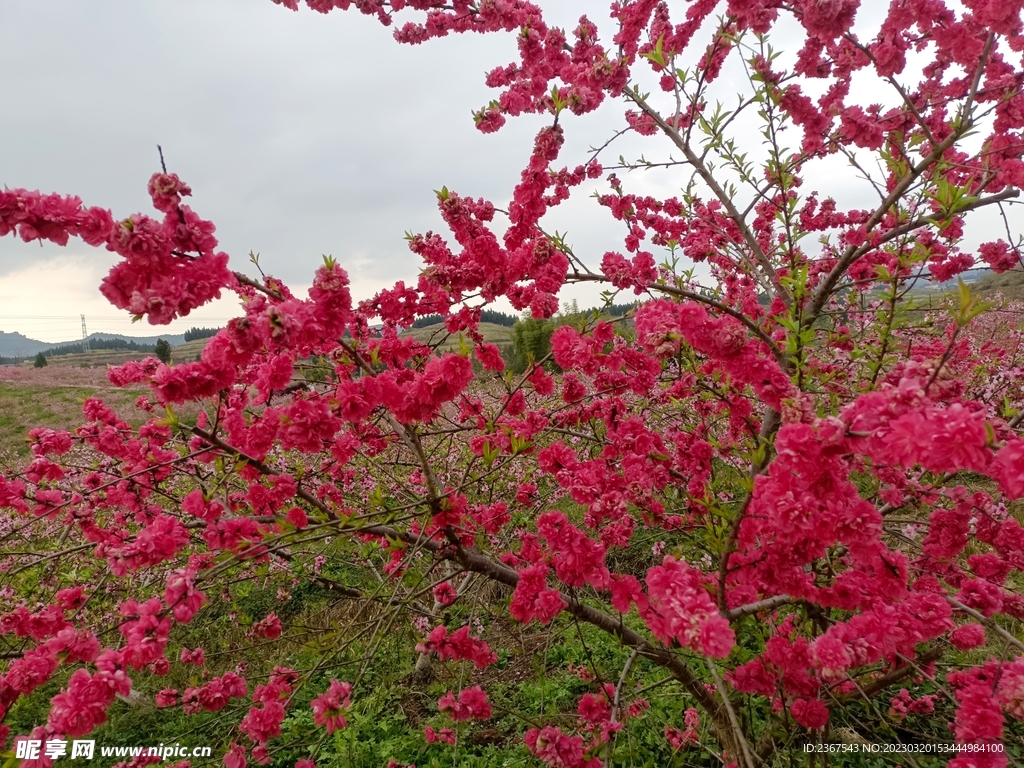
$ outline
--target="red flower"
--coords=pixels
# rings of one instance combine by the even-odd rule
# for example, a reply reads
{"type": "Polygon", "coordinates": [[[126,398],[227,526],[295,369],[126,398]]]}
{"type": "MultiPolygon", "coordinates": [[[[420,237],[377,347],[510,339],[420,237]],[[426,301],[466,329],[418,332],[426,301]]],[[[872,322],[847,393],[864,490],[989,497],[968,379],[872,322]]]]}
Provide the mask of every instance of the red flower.
{"type": "Polygon", "coordinates": [[[343,683],[336,680],[331,680],[328,690],[311,701],[315,724],[325,726],[328,733],[332,733],[336,730],[347,727],[347,721],[342,712],[350,706],[351,684],[347,682],[343,683]]]}
{"type": "Polygon", "coordinates": [[[474,686],[462,690],[457,701],[452,692],[448,691],[438,702],[439,711],[448,711],[450,717],[457,722],[472,720],[488,720],[493,714],[492,708],[487,699],[486,693],[478,686],[474,686]]]}

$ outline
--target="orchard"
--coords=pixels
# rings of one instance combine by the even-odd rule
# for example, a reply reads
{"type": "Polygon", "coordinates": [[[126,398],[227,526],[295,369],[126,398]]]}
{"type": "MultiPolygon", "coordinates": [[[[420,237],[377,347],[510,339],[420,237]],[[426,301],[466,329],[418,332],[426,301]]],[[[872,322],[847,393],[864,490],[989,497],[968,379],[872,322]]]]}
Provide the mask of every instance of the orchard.
{"type": "MultiPolygon", "coordinates": [[[[214,225],[187,204],[192,189],[168,166],[147,181],[154,210],[129,216],[62,193],[0,190],[0,234],[64,245],[74,238],[121,256],[100,289],[116,308],[163,325],[229,292],[243,308],[193,362],[134,361],[108,371],[112,385],[147,388],[135,424],[92,397],[75,431],[31,430],[31,462],[0,475],[0,741],[15,762],[18,741],[89,738],[208,742],[225,766],[650,766],[901,765],[1006,766],[1024,758],[1024,343],[1020,306],[979,300],[962,281],[950,301],[921,305],[922,280],[953,281],[977,265],[1001,272],[1022,266],[1019,188],[1024,187],[1024,29],[1021,0],[895,0],[888,6],[851,0],[620,0],[569,30],[547,25],[543,7],[521,0],[305,0],[278,0],[281,12],[364,13],[393,28],[396,43],[444,46],[448,34],[514,36],[519,59],[481,63],[495,98],[472,115],[484,134],[526,114],[543,119],[514,188],[500,201],[445,188],[433,194],[447,231],[408,235],[420,278],[370,296],[352,296],[344,264],[326,257],[305,296],[270,275],[246,276],[218,247],[214,225]],[[636,303],[624,316],[595,311],[560,316],[546,353],[513,369],[479,330],[482,311],[510,306],[535,321],[554,317],[573,284],[599,285],[606,303],[636,303]],[[590,209],[621,224],[622,238],[586,254],[546,224],[546,215],[593,182],[601,185],[590,209]],[[567,157],[566,136],[611,103],[621,124],[585,156],[567,157]],[[445,328],[426,343],[406,332],[419,317],[441,314],[445,328]],[[647,136],[643,159],[616,158],[616,138],[647,136]],[[635,192],[636,170],[659,175],[667,197],[635,192]],[[867,190],[851,208],[829,187],[852,182],[867,190]]],[[[48,768],[44,754],[20,765],[48,768]]]]}

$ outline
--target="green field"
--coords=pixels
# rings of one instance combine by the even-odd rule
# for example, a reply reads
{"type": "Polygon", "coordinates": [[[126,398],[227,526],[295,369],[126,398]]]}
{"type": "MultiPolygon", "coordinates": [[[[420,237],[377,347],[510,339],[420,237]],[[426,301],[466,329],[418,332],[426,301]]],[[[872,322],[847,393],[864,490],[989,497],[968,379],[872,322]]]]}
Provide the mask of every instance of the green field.
{"type": "Polygon", "coordinates": [[[55,383],[48,385],[35,381],[18,382],[0,379],[0,457],[26,457],[30,452],[27,434],[30,429],[37,427],[70,430],[83,422],[82,405],[87,398],[97,395],[128,421],[139,423],[141,413],[133,405],[139,395],[144,393],[143,389],[120,390],[98,381],[96,385],[55,383]]]}
{"type": "MultiPolygon", "coordinates": [[[[82,405],[88,397],[98,396],[129,423],[138,426],[149,416],[134,406],[137,398],[150,391],[142,385],[120,390],[112,386],[106,376],[106,367],[151,357],[152,353],[129,350],[99,350],[90,352],[50,357],[46,367],[35,369],[31,360],[16,366],[0,367],[0,456],[16,462],[30,454],[27,432],[34,427],[45,427],[72,431],[83,422],[82,405]]],[[[171,351],[174,362],[190,362],[196,358],[208,339],[200,339],[176,347],[171,351]]]]}
{"type": "MultiPolygon", "coordinates": [[[[47,367],[102,368],[112,365],[120,365],[128,361],[152,357],[154,353],[129,350],[99,350],[88,352],[49,357],[47,367]]],[[[459,334],[449,335],[444,325],[439,324],[407,331],[402,336],[410,336],[426,344],[439,343],[439,351],[459,350],[459,334]]],[[[192,362],[198,358],[209,339],[204,338],[187,342],[172,348],[172,361],[176,363],[192,362]]],[[[485,341],[499,345],[511,344],[513,328],[492,323],[480,323],[480,331],[484,337],[485,341]]],[[[33,363],[30,359],[20,364],[21,368],[31,367],[33,363]]]]}
{"type": "MultiPolygon", "coordinates": [[[[95,367],[104,368],[111,365],[120,365],[128,361],[137,360],[156,356],[152,351],[126,350],[96,350],[84,353],[76,353],[47,357],[48,367],[64,367],[87,368],[95,367]]],[[[197,339],[172,348],[172,361],[177,362],[191,362],[200,354],[208,339],[197,339]]],[[[29,359],[19,365],[23,368],[33,366],[33,360],[29,359]]]]}
{"type": "MultiPolygon", "coordinates": [[[[421,342],[428,344],[440,343],[438,349],[444,351],[459,350],[459,334],[450,335],[443,323],[421,328],[411,329],[405,332],[402,336],[410,336],[421,342]]],[[[480,324],[479,329],[486,342],[493,343],[500,346],[512,343],[512,327],[485,322],[480,324]]],[[[467,343],[472,343],[466,338],[467,343]]]]}

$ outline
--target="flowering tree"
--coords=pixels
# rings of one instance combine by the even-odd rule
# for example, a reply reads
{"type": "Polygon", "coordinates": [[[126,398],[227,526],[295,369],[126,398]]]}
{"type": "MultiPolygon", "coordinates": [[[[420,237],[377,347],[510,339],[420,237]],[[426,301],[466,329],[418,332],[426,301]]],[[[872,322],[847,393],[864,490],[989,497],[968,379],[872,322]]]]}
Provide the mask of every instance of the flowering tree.
{"type": "Polygon", "coordinates": [[[32,430],[32,464],[0,478],[6,580],[0,713],[38,712],[30,738],[80,737],[105,722],[117,699],[142,690],[168,715],[226,711],[227,768],[270,761],[302,741],[313,758],[359,714],[376,658],[407,636],[408,685],[421,685],[457,664],[416,755],[472,754],[471,730],[503,713],[490,671],[526,649],[512,623],[565,642],[605,643],[579,672],[589,687],[568,706],[524,714],[516,741],[542,765],[593,768],[675,751],[690,761],[754,768],[809,742],[955,742],[951,766],[1004,765],[1019,749],[1024,706],[1023,526],[1022,339],[1014,309],[981,303],[964,288],[949,307],[924,309],[908,293],[922,273],[947,281],[981,260],[999,272],[1020,264],[1020,238],[1007,211],[1024,182],[1021,0],[896,0],[873,20],[855,0],[698,0],[690,4],[624,0],[612,4],[610,43],[586,17],[570,32],[547,26],[542,9],[522,0],[306,0],[315,12],[355,8],[393,25],[402,44],[466,32],[515,35],[520,59],[486,74],[498,97],[474,116],[483,133],[524,112],[547,116],[506,208],[442,188],[437,205],[450,233],[413,235],[408,246],[424,263],[420,279],[354,302],[343,266],[327,258],[303,299],[277,279],[232,272],[209,223],[182,201],[191,189],[166,168],[149,181],[155,211],[122,219],[74,198],[15,189],[0,192],[0,234],[105,247],[123,257],[100,289],[115,306],[163,324],[230,290],[242,298],[245,313],[212,338],[198,361],[169,366],[152,359],[109,370],[114,385],[150,387],[138,404],[152,416],[136,427],[94,398],[75,433],[32,430]],[[479,331],[480,312],[500,298],[540,319],[557,313],[562,286],[592,282],[641,302],[629,317],[581,316],[553,332],[550,355],[514,376],[479,331]],[[574,166],[560,160],[564,131],[610,99],[626,104],[624,131],[650,137],[661,159],[608,163],[606,144],[574,166]],[[602,255],[580,253],[544,228],[544,216],[588,179],[606,180],[596,203],[624,225],[625,240],[602,255]],[[253,579],[281,600],[227,641],[211,627],[253,579]],[[681,192],[667,199],[632,193],[614,170],[664,168],[681,192]],[[866,204],[844,208],[824,186],[839,167],[864,183],[866,204]],[[685,702],[654,744],[633,739],[662,699],[685,702]],[[316,588],[326,614],[282,617],[288,596],[316,588]],[[446,332],[427,344],[403,333],[419,316],[443,314],[446,332]],[[977,237],[968,224],[984,209],[1001,212],[1006,233],[977,237]],[[800,40],[788,58],[768,44],[770,32],[800,40]],[[314,643],[312,661],[292,667],[298,643],[314,643]],[[745,89],[722,85],[724,71],[745,72],[745,89]],[[235,667],[248,646],[266,662],[235,667]],[[733,106],[714,105],[723,86],[733,106]],[[455,336],[459,351],[438,351],[455,336]]]}

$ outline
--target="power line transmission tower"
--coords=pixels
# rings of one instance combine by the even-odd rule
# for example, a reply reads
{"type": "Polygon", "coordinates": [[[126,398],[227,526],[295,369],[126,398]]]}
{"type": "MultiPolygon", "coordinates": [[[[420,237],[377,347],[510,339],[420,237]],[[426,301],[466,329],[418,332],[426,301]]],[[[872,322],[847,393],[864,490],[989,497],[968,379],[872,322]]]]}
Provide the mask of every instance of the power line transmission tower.
{"type": "Polygon", "coordinates": [[[83,344],[83,352],[87,352],[91,350],[89,350],[88,334],[87,333],[85,315],[81,313],[81,325],[83,344]]]}

